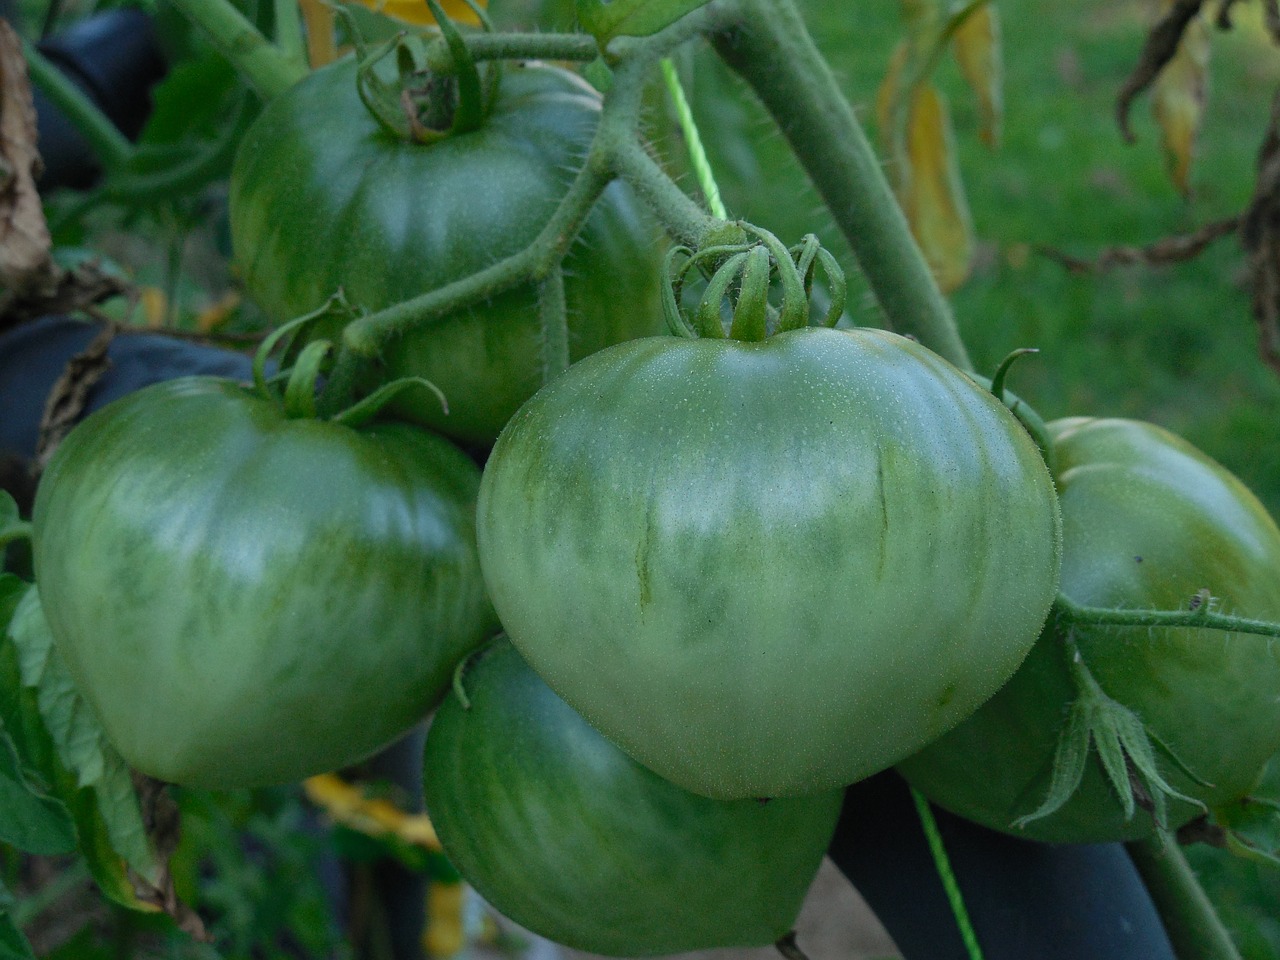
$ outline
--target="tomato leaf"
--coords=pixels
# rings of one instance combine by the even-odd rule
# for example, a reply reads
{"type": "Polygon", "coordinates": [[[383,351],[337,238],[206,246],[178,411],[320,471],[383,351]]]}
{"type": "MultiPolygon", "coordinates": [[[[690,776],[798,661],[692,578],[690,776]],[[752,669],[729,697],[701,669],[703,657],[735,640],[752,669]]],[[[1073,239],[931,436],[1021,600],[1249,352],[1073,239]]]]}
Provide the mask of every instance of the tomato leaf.
{"type": "Polygon", "coordinates": [[[1259,797],[1246,797],[1233,803],[1212,810],[1212,820],[1226,831],[1227,847],[1232,853],[1249,859],[1258,860],[1280,866],[1280,802],[1259,797]]]}
{"type": "Polygon", "coordinates": [[[35,955],[30,945],[13,921],[10,912],[14,902],[12,896],[0,880],[0,960],[35,960],[35,955]]]}
{"type": "Polygon", "coordinates": [[[980,134],[982,141],[992,148],[999,144],[1003,118],[1003,68],[1000,20],[996,6],[989,2],[976,9],[959,24],[952,38],[952,51],[961,72],[977,99],[981,126],[980,134]]]}
{"type": "Polygon", "coordinates": [[[965,281],[970,270],[974,246],[972,223],[956,157],[952,127],[945,101],[928,79],[939,58],[958,31],[983,9],[985,0],[974,0],[954,10],[943,0],[901,0],[908,37],[896,48],[877,96],[877,115],[896,195],[914,235],[943,291],[952,291],[965,281]]]}
{"type": "Polygon", "coordinates": [[[1152,111],[1161,130],[1162,142],[1170,177],[1181,194],[1189,193],[1190,170],[1194,151],[1201,127],[1207,93],[1210,38],[1208,26],[1202,15],[1192,20],[1185,28],[1174,55],[1161,70],[1152,89],[1152,111]]]}
{"type": "Polygon", "coordinates": [[[73,816],[80,835],[80,848],[96,881],[109,898],[130,909],[153,912],[158,908],[139,898],[130,876],[130,870],[143,882],[154,885],[161,881],[162,868],[148,840],[130,770],[108,742],[89,706],[79,695],[53,642],[35,589],[28,589],[18,604],[8,630],[24,692],[32,694],[41,729],[27,732],[46,738],[52,755],[46,759],[58,794],[73,816]]]}
{"type": "MultiPolygon", "coordinates": [[[[12,724],[22,724],[20,719],[8,720],[11,711],[4,706],[15,692],[7,683],[0,697],[0,840],[31,853],[49,855],[69,852],[76,846],[75,832],[69,813],[60,801],[49,795],[48,786],[36,771],[36,765],[26,758],[10,731],[12,724]]],[[[0,574],[0,629],[6,628],[20,600],[30,587],[18,578],[0,574]]],[[[0,673],[0,684],[6,679],[0,673]]]]}
{"type": "Polygon", "coordinates": [[[4,490],[0,490],[0,559],[3,559],[4,546],[11,541],[27,535],[29,527],[21,518],[17,505],[12,496],[4,490]]]}
{"type": "Polygon", "coordinates": [[[706,4],[710,0],[577,0],[578,18],[584,29],[595,36],[603,44],[618,36],[649,36],[672,24],[687,14],[706,4]]]}

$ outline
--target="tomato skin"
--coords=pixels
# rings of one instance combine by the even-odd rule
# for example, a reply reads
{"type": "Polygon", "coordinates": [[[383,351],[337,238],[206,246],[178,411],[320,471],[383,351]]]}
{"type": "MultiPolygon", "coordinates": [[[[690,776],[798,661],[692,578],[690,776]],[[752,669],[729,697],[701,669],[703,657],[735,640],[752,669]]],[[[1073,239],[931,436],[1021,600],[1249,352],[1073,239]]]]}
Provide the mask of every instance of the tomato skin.
{"type": "Polygon", "coordinates": [[[494,625],[475,554],[472,510],[479,476],[472,462],[445,441],[402,423],[355,430],[332,423],[285,418],[280,408],[223,379],[193,378],[165,382],[125,397],[87,419],[62,444],[41,481],[34,512],[34,552],[39,594],[56,640],[80,689],[129,764],[161,780],[216,789],[282,783],[358,761],[424,716],[444,691],[455,663],[484,639],[494,625]]]}
{"type": "Polygon", "coordinates": [[[514,644],[559,694],[638,761],[691,791],[721,798],[799,795],[855,781],[899,760],[963,719],[1010,676],[1035,639],[1055,594],[1059,551],[1056,500],[1049,475],[1033,443],[1001,405],[964,375],[918,344],[879,330],[839,331],[810,328],[752,343],[658,337],[619,345],[581,362],[526,404],[502,434],[486,468],[479,501],[478,540],[489,593],[514,644]]]}
{"type": "MultiPolygon", "coordinates": [[[[345,60],[315,72],[269,104],[245,136],[233,168],[230,199],[233,249],[249,292],[279,322],[316,309],[341,287],[352,304],[375,311],[472,274],[524,249],[544,227],[585,154],[601,109],[598,95],[575,75],[546,65],[511,66],[505,69],[495,107],[482,128],[428,145],[397,141],[380,128],[357,97],[354,62],[345,60]]],[[[391,406],[394,412],[459,439],[490,443],[513,412],[542,384],[540,331],[535,289],[526,285],[394,339],[384,350],[382,377],[423,376],[437,384],[450,400],[447,416],[432,397],[409,390],[391,406]]],[[[574,360],[620,340],[657,333],[662,328],[658,297],[662,248],[652,224],[623,184],[613,184],[596,206],[565,263],[570,353],[574,360]]],[[[335,336],[338,331],[321,329],[315,335],[335,336]]]]}
{"type": "Polygon", "coordinates": [[[449,696],[435,716],[423,754],[427,808],[450,860],[481,895],[506,915],[539,934],[570,947],[615,956],[654,955],[720,947],[770,945],[790,930],[828,845],[841,809],[842,790],[762,804],[754,800],[719,801],[687,793],[636,763],[587,724],[533,672],[509,643],[501,640],[470,663],[462,681],[471,707],[449,696]]]}
{"type": "MultiPolygon", "coordinates": [[[[1197,591],[1208,587],[1225,612],[1260,619],[1280,620],[1280,531],[1256,498],[1228,471],[1177,436],[1151,424],[1128,420],[1075,418],[1050,423],[1065,530],[1061,591],[1077,604],[1113,608],[1184,610],[1197,591]]],[[[1267,759],[1280,748],[1280,651],[1268,639],[1193,628],[1161,629],[1076,626],[1079,653],[1107,695],[1130,708],[1210,789],[1184,776],[1157,746],[1160,769],[1174,788],[1213,807],[1247,795],[1261,775],[1267,759]]],[[[1018,674],[973,717],[898,767],[902,774],[935,803],[990,827],[1050,842],[1098,842],[1139,839],[1155,831],[1153,816],[1141,810],[1128,822],[1093,749],[1080,790],[1059,811],[1016,830],[1012,821],[1036,810],[1047,795],[1051,765],[1063,719],[1075,695],[1058,631],[1047,628],[1018,674]]],[[[1194,804],[1171,802],[1168,825],[1176,827],[1202,813],[1194,804]]]]}

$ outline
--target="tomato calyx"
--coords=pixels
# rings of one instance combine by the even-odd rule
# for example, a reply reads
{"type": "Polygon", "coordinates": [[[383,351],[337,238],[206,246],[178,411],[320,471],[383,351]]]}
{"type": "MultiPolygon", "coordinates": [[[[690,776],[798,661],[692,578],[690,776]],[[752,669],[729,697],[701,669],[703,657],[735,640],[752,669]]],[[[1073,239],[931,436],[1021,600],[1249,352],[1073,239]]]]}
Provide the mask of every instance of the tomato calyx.
{"type": "Polygon", "coordinates": [[[733,225],[749,238],[746,242],[711,243],[696,250],[678,244],[668,252],[665,263],[666,280],[663,286],[663,310],[670,333],[687,338],[731,339],[757,343],[772,335],[810,325],[810,299],[818,266],[823,268],[832,301],[820,323],[833,328],[843,312],[846,296],[845,275],[834,258],[812,234],[790,249],[768,230],[743,222],[733,225]],[[695,267],[708,280],[692,312],[683,305],[686,280],[695,267]],[[780,293],[776,304],[769,299],[775,280],[780,293]],[[725,321],[726,300],[730,309],[728,330],[725,321]]]}
{"type": "MultiPolygon", "coordinates": [[[[360,316],[339,290],[320,308],[283,324],[264,339],[255,355],[253,369],[255,390],[263,399],[281,404],[289,419],[316,419],[320,417],[317,405],[317,390],[332,361],[334,343],[326,338],[306,343],[291,364],[269,379],[266,372],[271,355],[280,346],[288,356],[294,343],[307,327],[325,318],[337,317],[340,324],[344,325],[360,316]],[[282,381],[284,385],[283,394],[277,389],[282,381]]],[[[328,421],[356,428],[366,423],[404,390],[415,387],[428,389],[437,397],[446,415],[449,410],[446,396],[434,383],[422,377],[409,376],[397,379],[383,385],[370,394],[327,417],[328,421]]]]}
{"type": "Polygon", "coordinates": [[[1166,829],[1168,801],[1177,800],[1193,804],[1205,811],[1199,822],[1224,821],[1223,844],[1237,853],[1275,859],[1264,847],[1280,850],[1280,803],[1250,797],[1209,811],[1203,803],[1174,789],[1158,770],[1156,749],[1173,763],[1179,772],[1199,786],[1209,788],[1215,786],[1201,778],[1128,707],[1110,697],[1094,677],[1075,642],[1075,625],[1126,627],[1190,627],[1273,638],[1280,637],[1280,624],[1222,614],[1214,609],[1214,599],[1206,588],[1191,597],[1185,611],[1114,609],[1081,606],[1060,593],[1055,605],[1054,622],[1077,694],[1059,734],[1048,792],[1040,807],[1015,821],[1017,828],[1049,816],[1065,805],[1081,784],[1091,745],[1096,749],[1104,771],[1123,808],[1126,819],[1131,819],[1138,807],[1148,811],[1161,829],[1166,829]],[[1244,824],[1245,832],[1232,832],[1232,823],[1244,824]],[[1258,840],[1259,833],[1276,841],[1258,840]]]}
{"type": "Polygon", "coordinates": [[[1206,809],[1203,803],[1176,790],[1162,775],[1156,762],[1156,747],[1186,776],[1201,786],[1213,787],[1188,768],[1172,749],[1151,731],[1134,711],[1106,694],[1083,659],[1071,628],[1059,634],[1077,694],[1061,730],[1052,765],[1049,790],[1040,807],[1013,822],[1018,829],[1052,814],[1066,804],[1082,783],[1091,746],[1095,749],[1109,783],[1123,807],[1126,821],[1131,820],[1139,807],[1151,814],[1159,829],[1167,829],[1169,800],[1179,800],[1206,809]]]}
{"type": "MultiPolygon", "coordinates": [[[[350,13],[341,10],[356,41],[357,89],[365,108],[386,132],[398,139],[426,145],[451,136],[477,130],[482,126],[493,103],[501,73],[498,63],[477,64],[457,26],[447,17],[436,0],[427,0],[452,59],[453,69],[446,73],[432,71],[426,64],[426,50],[422,39],[402,32],[371,50],[365,45],[350,13]],[[384,61],[394,55],[395,75],[390,77],[384,61]]],[[[484,31],[492,29],[489,21],[478,6],[484,31]]]]}
{"type": "Polygon", "coordinates": [[[1056,473],[1053,445],[1046,423],[1036,410],[1025,401],[1005,388],[1005,382],[1013,364],[1024,357],[1039,354],[1038,348],[1020,348],[1010,352],[998,366],[991,379],[975,375],[975,379],[984,386],[1013,413],[1015,417],[1035,442],[1051,473],[1056,473]]]}

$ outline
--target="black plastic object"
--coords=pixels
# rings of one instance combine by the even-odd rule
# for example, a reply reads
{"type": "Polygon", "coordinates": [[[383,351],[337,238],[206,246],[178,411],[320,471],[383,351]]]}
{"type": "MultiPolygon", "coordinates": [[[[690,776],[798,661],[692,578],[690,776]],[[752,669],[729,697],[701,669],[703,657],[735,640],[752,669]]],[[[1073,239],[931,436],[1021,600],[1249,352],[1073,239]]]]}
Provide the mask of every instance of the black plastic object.
{"type": "MultiPolygon", "coordinates": [[[[106,115],[129,139],[137,139],[152,110],[151,89],[168,71],[151,18],[137,9],[116,9],[90,17],[38,44],[39,51],[84,91],[106,115]]],[[[59,187],[86,188],[92,185],[102,170],[98,160],[75,128],[37,88],[35,94],[40,154],[44,162],[44,172],[38,184],[42,191],[59,187]]]]}
{"type": "MultiPolygon", "coordinates": [[[[1025,840],[988,830],[934,807],[933,812],[984,960],[1176,960],[1167,935],[1149,895],[1125,849],[1119,844],[1056,846],[1025,840]]],[[[969,956],[948,901],[907,784],[894,771],[888,771],[850,787],[829,853],[835,864],[856,887],[896,943],[905,960],[968,960],[969,956]]]]}
{"type": "MultiPolygon", "coordinates": [[[[44,404],[69,359],[87,347],[102,328],[63,317],[48,317],[19,327],[0,337],[0,452],[28,459],[35,455],[44,404]]],[[[113,368],[89,393],[86,414],[119,397],[153,383],[188,375],[213,375],[248,381],[251,376],[251,361],[241,354],[158,335],[133,333],[117,336],[107,351],[113,368]]]]}

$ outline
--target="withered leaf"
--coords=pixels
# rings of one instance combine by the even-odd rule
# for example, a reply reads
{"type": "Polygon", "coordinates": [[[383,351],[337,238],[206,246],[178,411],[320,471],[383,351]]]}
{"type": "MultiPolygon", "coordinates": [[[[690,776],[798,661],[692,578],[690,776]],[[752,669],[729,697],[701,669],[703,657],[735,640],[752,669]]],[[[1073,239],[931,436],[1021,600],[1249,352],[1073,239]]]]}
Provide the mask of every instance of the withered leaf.
{"type": "Polygon", "coordinates": [[[18,36],[7,21],[0,20],[0,286],[20,296],[49,292],[56,286],[58,273],[50,254],[51,240],[35,184],[41,168],[36,143],[36,117],[26,66],[18,36]]]}

